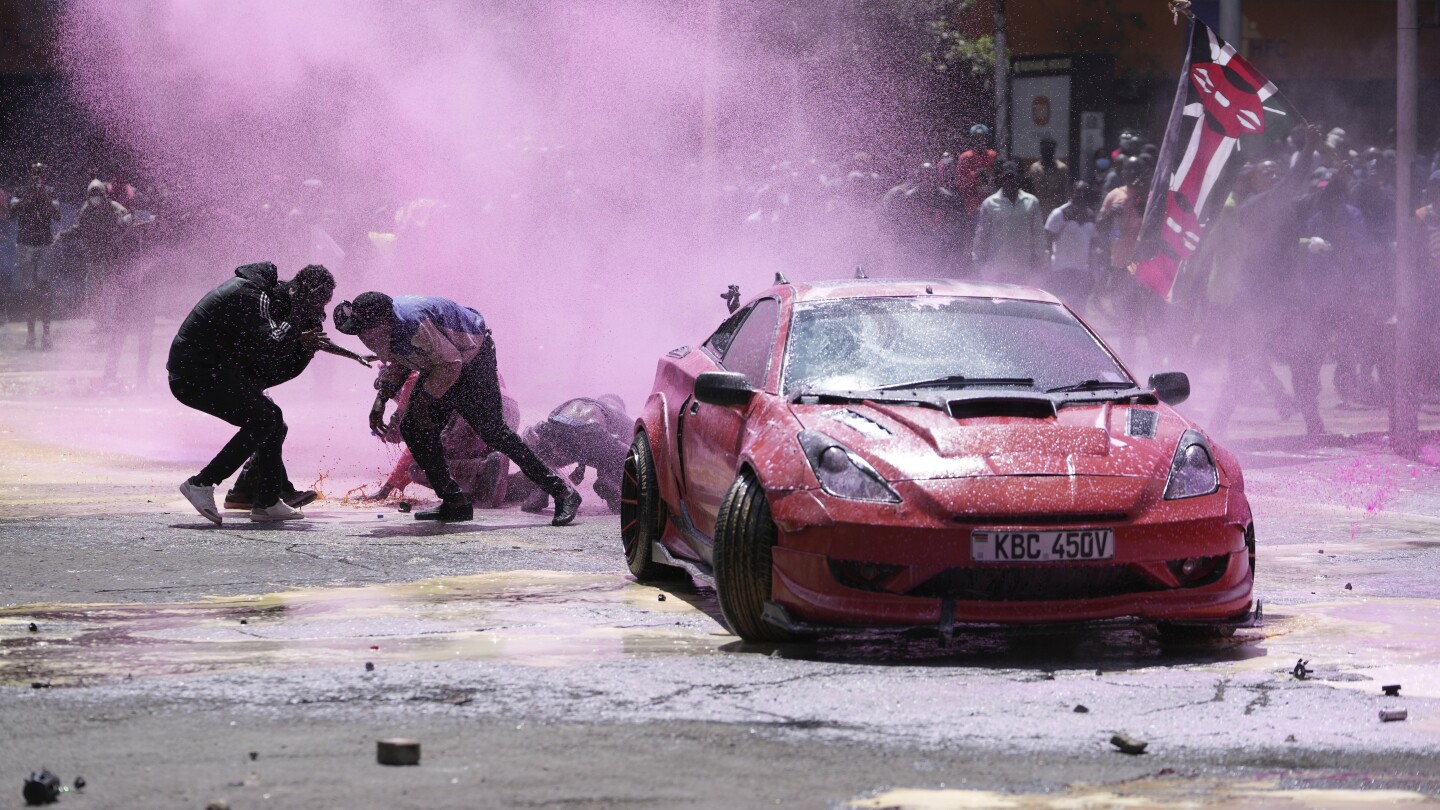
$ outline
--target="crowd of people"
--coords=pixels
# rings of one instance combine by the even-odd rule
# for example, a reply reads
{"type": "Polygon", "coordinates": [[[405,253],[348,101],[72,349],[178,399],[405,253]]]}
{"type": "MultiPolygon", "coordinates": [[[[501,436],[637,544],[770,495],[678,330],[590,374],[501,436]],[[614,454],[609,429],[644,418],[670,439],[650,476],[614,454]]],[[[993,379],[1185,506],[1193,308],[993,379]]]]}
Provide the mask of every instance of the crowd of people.
{"type": "MultiPolygon", "coordinates": [[[[1137,282],[1131,269],[1160,149],[1132,130],[1122,131],[1115,148],[1098,150],[1076,167],[1056,157],[1056,142],[1042,140],[1039,158],[1028,162],[999,158],[987,127],[975,124],[963,149],[920,164],[909,176],[890,182],[872,169],[871,155],[855,155],[848,170],[832,166],[805,184],[789,164],[779,165],[755,188],[747,220],[791,231],[775,241],[805,243],[819,211],[845,224],[844,231],[867,234],[869,275],[942,276],[1032,285],[1049,290],[1087,317],[1127,360],[1143,367],[1211,368],[1223,361],[1226,381],[1209,429],[1224,433],[1238,403],[1262,397],[1282,421],[1300,415],[1309,434],[1326,431],[1319,404],[1322,367],[1333,364],[1333,386],[1343,409],[1384,408],[1393,389],[1396,155],[1391,147],[1354,144],[1343,128],[1298,127],[1268,153],[1248,156],[1222,212],[1208,228],[1197,252],[1185,265],[1168,302],[1137,282]],[[1288,366],[1289,388],[1275,371],[1288,366]]],[[[1407,205],[1419,222],[1419,252],[1426,305],[1440,302],[1440,146],[1437,141],[1433,154],[1412,169],[1418,196],[1407,205]]],[[[1426,399],[1440,400],[1440,377],[1424,379],[1426,399]]],[[[1421,345],[1440,349],[1440,332],[1429,324],[1421,345]]]]}
{"type": "MultiPolygon", "coordinates": [[[[531,266],[570,261],[600,265],[627,260],[612,244],[618,228],[587,225],[587,219],[667,216],[683,232],[671,239],[702,253],[737,255],[746,266],[769,263],[798,278],[842,275],[859,263],[873,277],[953,277],[1028,284],[1049,289],[1093,322],[1123,355],[1140,366],[1209,367],[1224,357],[1227,385],[1211,427],[1222,433],[1238,401],[1260,391],[1282,420],[1298,414],[1310,433],[1325,430],[1317,403],[1321,366],[1334,364],[1334,387],[1345,408],[1379,408],[1388,397],[1393,322],[1395,153],[1391,148],[1354,144],[1340,127],[1322,135],[1301,126],[1269,153],[1253,155],[1167,303],[1136,283],[1130,269],[1159,149],[1135,131],[1123,130],[1114,146],[1068,162],[1052,140],[1041,141],[1038,160],[1002,160],[986,125],[976,124],[965,142],[911,166],[860,151],[838,161],[788,161],[759,153],[643,175],[633,168],[589,172],[560,148],[524,143],[506,160],[524,168],[476,176],[476,200],[386,199],[384,188],[328,187],[319,180],[272,179],[230,196],[225,205],[199,205],[158,183],[139,188],[120,172],[71,184],[86,190],[79,202],[55,190],[47,166],[36,163],[8,197],[14,252],[0,251],[0,292],[6,316],[27,321],[25,349],[45,350],[55,345],[49,323],[58,318],[90,317],[108,381],[117,381],[120,353],[134,335],[138,384],[146,382],[156,312],[179,314],[205,282],[197,268],[233,267],[253,259],[258,244],[283,267],[322,263],[360,281],[403,278],[407,266],[434,268],[460,250],[471,265],[531,266]],[[1289,366],[1289,386],[1275,374],[1276,366],[1289,366]],[[447,250],[426,252],[427,244],[448,240],[447,250]]],[[[1440,148],[1416,170],[1423,195],[1411,205],[1424,236],[1419,251],[1431,280],[1440,272],[1440,148]]],[[[1432,396],[1440,380],[1426,380],[1432,396]]]]}

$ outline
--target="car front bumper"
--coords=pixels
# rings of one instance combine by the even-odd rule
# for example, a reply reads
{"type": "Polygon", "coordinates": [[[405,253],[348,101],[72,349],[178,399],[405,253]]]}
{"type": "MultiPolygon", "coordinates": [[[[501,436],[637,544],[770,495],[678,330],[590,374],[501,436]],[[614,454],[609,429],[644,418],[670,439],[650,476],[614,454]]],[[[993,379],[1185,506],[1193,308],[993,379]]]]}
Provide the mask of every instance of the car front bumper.
{"type": "Polygon", "coordinates": [[[1127,514],[1089,522],[1060,515],[1031,514],[981,518],[979,523],[961,523],[944,510],[916,510],[843,501],[812,490],[771,493],[771,508],[781,535],[772,555],[771,621],[792,626],[885,628],[936,627],[970,624],[1046,624],[1127,619],[1184,623],[1243,623],[1251,617],[1253,549],[1245,536],[1250,513],[1242,495],[1224,488],[1212,495],[1177,502],[1154,498],[1138,504],[1127,514]],[[976,563],[970,557],[970,532],[980,529],[1037,527],[1051,529],[1111,529],[1116,537],[1113,560],[1027,563],[976,563]],[[1213,562],[1214,574],[1186,582],[1175,566],[1186,558],[1206,558],[1213,562]],[[844,571],[880,572],[873,581],[858,581],[844,571]]]}

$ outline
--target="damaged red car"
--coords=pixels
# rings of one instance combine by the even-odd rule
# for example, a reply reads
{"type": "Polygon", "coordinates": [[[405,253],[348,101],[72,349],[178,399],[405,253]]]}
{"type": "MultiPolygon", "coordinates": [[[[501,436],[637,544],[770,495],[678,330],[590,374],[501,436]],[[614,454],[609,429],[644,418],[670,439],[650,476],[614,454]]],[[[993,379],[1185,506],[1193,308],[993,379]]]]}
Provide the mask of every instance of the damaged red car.
{"type": "Polygon", "coordinates": [[[630,571],[642,581],[665,578],[680,564],[713,578],[727,625],[745,641],[778,641],[835,630],[929,627],[948,635],[958,626],[1040,624],[1121,620],[1154,623],[1165,636],[1222,636],[1253,620],[1254,529],[1238,461],[1172,407],[1190,394],[1184,373],[1157,373],[1141,384],[1075,313],[1044,291],[996,284],[871,280],[794,284],[779,283],[736,310],[699,347],[679,347],[660,359],[653,390],[637,423],[622,486],[622,539],[630,571]]]}

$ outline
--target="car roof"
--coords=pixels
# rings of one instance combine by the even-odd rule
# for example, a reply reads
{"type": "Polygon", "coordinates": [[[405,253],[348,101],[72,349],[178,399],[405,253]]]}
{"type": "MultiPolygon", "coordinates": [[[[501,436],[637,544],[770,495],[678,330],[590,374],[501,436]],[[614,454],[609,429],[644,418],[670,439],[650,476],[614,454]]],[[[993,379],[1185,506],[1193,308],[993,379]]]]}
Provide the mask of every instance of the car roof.
{"type": "Polygon", "coordinates": [[[1059,304],[1059,299],[1041,289],[1012,284],[944,279],[846,279],[775,285],[765,293],[773,293],[788,289],[796,302],[807,302],[843,298],[910,297],[932,294],[937,295],[1032,301],[1059,304]]]}

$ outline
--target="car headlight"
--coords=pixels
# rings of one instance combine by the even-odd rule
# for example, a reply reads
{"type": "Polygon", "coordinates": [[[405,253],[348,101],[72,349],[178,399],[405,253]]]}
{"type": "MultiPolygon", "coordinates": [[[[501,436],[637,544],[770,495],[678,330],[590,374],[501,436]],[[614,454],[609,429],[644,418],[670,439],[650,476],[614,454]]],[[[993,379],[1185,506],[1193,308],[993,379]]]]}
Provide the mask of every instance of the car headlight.
{"type": "Polygon", "coordinates": [[[1164,494],[1166,501],[1207,495],[1216,492],[1218,488],[1218,472],[1208,442],[1202,434],[1192,429],[1184,432],[1177,447],[1172,463],[1164,494]]]}
{"type": "Polygon", "coordinates": [[[899,503],[902,499],[869,463],[839,442],[820,432],[806,429],[799,433],[798,439],[815,474],[825,492],[838,497],[855,500],[892,503],[899,503]]]}

